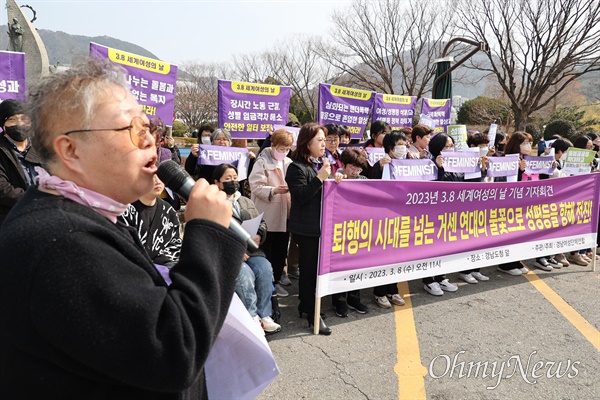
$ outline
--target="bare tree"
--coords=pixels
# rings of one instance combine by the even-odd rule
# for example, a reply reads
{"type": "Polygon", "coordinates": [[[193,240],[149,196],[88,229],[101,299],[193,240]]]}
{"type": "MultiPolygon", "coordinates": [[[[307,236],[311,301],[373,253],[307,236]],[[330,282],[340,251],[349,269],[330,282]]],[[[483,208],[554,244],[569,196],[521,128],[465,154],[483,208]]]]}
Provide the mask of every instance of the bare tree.
{"type": "Polygon", "coordinates": [[[386,93],[421,96],[430,90],[434,75],[434,60],[439,57],[444,45],[451,36],[453,28],[452,18],[453,12],[452,1],[444,2],[436,2],[434,8],[431,1],[423,0],[416,0],[409,2],[398,0],[355,0],[349,9],[342,11],[335,11],[332,17],[334,26],[331,36],[333,44],[322,42],[318,49],[320,55],[341,72],[346,83],[354,87],[386,93]]]}
{"type": "Polygon", "coordinates": [[[226,79],[229,75],[228,66],[223,64],[205,64],[194,62],[187,62],[180,66],[180,78],[177,84],[177,95],[175,99],[175,109],[177,117],[181,119],[191,128],[200,126],[204,123],[216,121],[218,109],[218,90],[217,85],[218,79],[226,79]]]}
{"type": "Polygon", "coordinates": [[[547,105],[573,82],[578,78],[592,71],[600,71],[600,2],[596,0],[483,0],[475,2],[468,0],[461,0],[458,10],[459,20],[464,22],[462,28],[466,34],[477,40],[486,39],[490,47],[488,58],[489,63],[474,66],[495,76],[507,96],[514,114],[516,129],[523,130],[531,114],[547,105]]]}

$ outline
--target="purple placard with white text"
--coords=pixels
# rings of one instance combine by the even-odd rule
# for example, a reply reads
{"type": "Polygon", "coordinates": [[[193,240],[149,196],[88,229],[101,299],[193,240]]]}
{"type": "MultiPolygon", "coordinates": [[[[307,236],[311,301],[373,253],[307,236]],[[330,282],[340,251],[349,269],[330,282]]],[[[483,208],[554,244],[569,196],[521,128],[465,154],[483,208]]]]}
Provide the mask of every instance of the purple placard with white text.
{"type": "Polygon", "coordinates": [[[459,152],[443,151],[441,152],[443,159],[443,165],[445,172],[464,173],[470,173],[481,172],[479,161],[480,156],[478,152],[459,152]]]}
{"type": "Polygon", "coordinates": [[[174,115],[174,105],[177,77],[177,66],[172,64],[100,45],[92,42],[90,46],[90,55],[98,57],[108,59],[112,62],[121,66],[127,71],[132,93],[142,107],[142,111],[150,118],[157,115],[168,126],[173,125],[174,115]]]}
{"type": "Polygon", "coordinates": [[[223,163],[228,163],[237,166],[239,161],[243,156],[248,154],[248,148],[227,147],[225,146],[205,145],[201,144],[199,147],[198,165],[206,165],[217,166],[223,163]]]}
{"type": "Polygon", "coordinates": [[[21,101],[26,101],[26,77],[25,54],[20,52],[0,51],[0,102],[7,99],[13,99],[21,101]]]}
{"type": "Polygon", "coordinates": [[[392,159],[389,165],[390,173],[390,179],[400,181],[432,181],[437,179],[438,175],[438,169],[434,162],[428,159],[392,159]]]}
{"type": "Polygon", "coordinates": [[[518,175],[518,172],[520,159],[518,154],[511,154],[501,157],[488,157],[487,177],[501,177],[514,176],[518,175]]]}
{"type": "Polygon", "coordinates": [[[598,223],[600,187],[600,173],[580,176],[536,181],[505,183],[407,182],[372,180],[345,180],[337,184],[331,180],[324,181],[317,297],[326,295],[494,265],[593,247],[596,242],[598,223]]]}
{"type": "Polygon", "coordinates": [[[541,174],[552,175],[554,171],[555,158],[552,154],[551,156],[524,156],[527,166],[524,172],[527,174],[541,174]]]}
{"type": "Polygon", "coordinates": [[[351,139],[362,139],[363,134],[367,124],[375,96],[374,92],[320,83],[319,88],[318,122],[322,125],[333,123],[347,126],[351,134],[351,139]]]}
{"type": "Polygon", "coordinates": [[[273,129],[274,125],[284,125],[288,122],[291,91],[290,87],[255,83],[218,80],[218,117],[219,127],[224,128],[230,131],[232,138],[245,139],[264,139],[268,131],[273,129]]]}
{"type": "Polygon", "coordinates": [[[392,130],[397,130],[406,127],[412,127],[414,114],[417,102],[417,96],[404,96],[385,94],[376,93],[374,103],[372,120],[373,122],[379,120],[386,122],[391,126],[392,130]]]}
{"type": "Polygon", "coordinates": [[[385,152],[383,148],[367,147],[363,149],[367,154],[367,160],[369,164],[371,167],[375,165],[379,160],[386,156],[385,152]]]}
{"type": "Polygon", "coordinates": [[[445,128],[450,125],[451,103],[451,99],[434,99],[422,98],[422,108],[421,113],[426,115],[435,121],[435,126],[434,131],[437,135],[437,133],[445,133],[445,128]]]}

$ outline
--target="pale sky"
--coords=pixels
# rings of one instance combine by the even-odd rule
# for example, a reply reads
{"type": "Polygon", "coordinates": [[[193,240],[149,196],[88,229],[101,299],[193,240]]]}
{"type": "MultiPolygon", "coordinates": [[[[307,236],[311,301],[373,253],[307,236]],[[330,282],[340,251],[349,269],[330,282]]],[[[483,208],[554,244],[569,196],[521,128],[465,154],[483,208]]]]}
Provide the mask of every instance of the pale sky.
{"type": "MultiPolygon", "coordinates": [[[[36,28],[87,36],[110,36],[144,47],[164,61],[179,65],[182,61],[223,62],[231,60],[234,53],[245,54],[269,50],[276,43],[295,34],[315,34],[326,35],[331,27],[331,15],[334,9],[344,9],[350,6],[350,0],[222,0],[218,1],[208,0],[176,1],[131,0],[127,1],[113,0],[16,0],[19,5],[28,4],[37,11],[37,20],[33,23],[36,28]]],[[[6,11],[0,13],[0,24],[6,24],[6,11]]],[[[30,15],[29,10],[25,10],[26,15],[30,15]]]]}

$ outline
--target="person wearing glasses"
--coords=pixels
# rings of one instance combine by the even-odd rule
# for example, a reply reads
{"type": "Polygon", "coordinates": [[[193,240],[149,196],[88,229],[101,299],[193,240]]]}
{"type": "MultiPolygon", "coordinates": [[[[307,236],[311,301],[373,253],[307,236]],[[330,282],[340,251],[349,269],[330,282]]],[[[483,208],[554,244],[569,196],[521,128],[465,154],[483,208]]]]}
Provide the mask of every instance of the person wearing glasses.
{"type": "MultiPolygon", "coordinates": [[[[203,178],[212,183],[212,177],[216,166],[204,165],[199,165],[198,162],[199,144],[193,144],[190,153],[185,163],[185,169],[190,175],[196,179],[203,178]]],[[[228,130],[219,128],[213,131],[210,136],[210,144],[216,146],[231,147],[232,143],[232,138],[230,133],[228,130]]]]}
{"type": "Polygon", "coordinates": [[[324,126],[327,132],[325,140],[326,152],[326,156],[329,160],[332,170],[332,174],[335,174],[337,170],[342,168],[342,163],[340,159],[340,153],[338,149],[340,142],[340,137],[342,130],[340,125],[331,123],[324,126]]]}
{"type": "Polygon", "coordinates": [[[134,229],[117,222],[117,217],[133,202],[153,189],[157,155],[148,120],[131,93],[124,69],[107,61],[88,59],[66,71],[45,77],[29,88],[28,111],[34,132],[33,145],[40,155],[45,169],[38,168],[39,186],[30,188],[11,211],[0,229],[0,251],[2,255],[0,289],[0,395],[3,399],[34,398],[162,399],[207,398],[204,370],[210,351],[226,317],[246,247],[245,243],[228,229],[233,206],[216,186],[200,179],[192,188],[185,212],[186,225],[179,260],[170,270],[171,286],[167,284],[146,253],[134,229]]]}
{"type": "Polygon", "coordinates": [[[41,161],[36,151],[31,145],[30,134],[31,130],[29,117],[25,113],[25,104],[16,100],[8,99],[0,103],[0,125],[2,129],[2,136],[0,136],[0,226],[10,210],[23,195],[28,187],[35,185],[35,166],[39,166],[41,161]]]}

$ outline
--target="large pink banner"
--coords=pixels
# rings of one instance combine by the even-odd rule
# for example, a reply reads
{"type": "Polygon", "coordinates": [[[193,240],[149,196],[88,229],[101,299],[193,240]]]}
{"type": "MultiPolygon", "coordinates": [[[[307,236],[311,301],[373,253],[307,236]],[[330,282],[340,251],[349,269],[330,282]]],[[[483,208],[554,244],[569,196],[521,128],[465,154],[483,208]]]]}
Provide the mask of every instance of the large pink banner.
{"type": "Polygon", "coordinates": [[[319,275],[317,296],[437,275],[587,248],[595,247],[598,223],[600,180],[600,173],[581,176],[538,181],[505,183],[405,182],[369,180],[347,180],[337,184],[331,180],[324,183],[319,275]]]}

